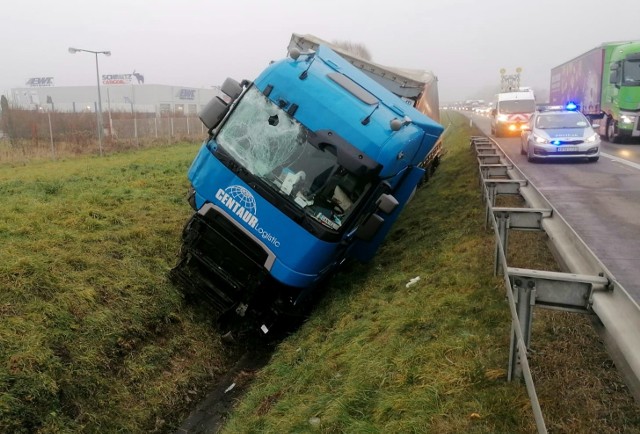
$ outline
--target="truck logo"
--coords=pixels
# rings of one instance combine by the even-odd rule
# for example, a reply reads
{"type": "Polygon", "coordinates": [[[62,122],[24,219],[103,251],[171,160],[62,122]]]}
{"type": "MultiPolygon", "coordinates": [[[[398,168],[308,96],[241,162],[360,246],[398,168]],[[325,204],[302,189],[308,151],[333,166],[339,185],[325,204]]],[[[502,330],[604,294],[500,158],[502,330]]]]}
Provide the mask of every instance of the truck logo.
{"type": "Polygon", "coordinates": [[[227,187],[225,190],[219,189],[216,194],[215,197],[232,212],[239,217],[250,226],[255,229],[259,220],[255,215],[257,211],[255,198],[246,188],[236,185],[227,187]]]}
{"type": "Polygon", "coordinates": [[[271,243],[276,247],[280,247],[280,241],[273,235],[268,232],[258,225],[257,209],[255,199],[251,192],[242,186],[236,185],[232,185],[223,190],[221,187],[215,194],[215,198],[230,211],[235,214],[252,228],[265,240],[271,243]]]}

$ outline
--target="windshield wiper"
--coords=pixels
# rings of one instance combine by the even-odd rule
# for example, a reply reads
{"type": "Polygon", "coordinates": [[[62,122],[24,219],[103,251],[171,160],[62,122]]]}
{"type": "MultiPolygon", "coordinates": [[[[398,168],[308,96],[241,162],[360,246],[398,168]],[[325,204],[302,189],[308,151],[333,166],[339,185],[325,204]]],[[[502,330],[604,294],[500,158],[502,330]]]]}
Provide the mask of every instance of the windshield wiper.
{"type": "Polygon", "coordinates": [[[219,145],[218,145],[214,153],[217,158],[228,168],[235,173],[243,175],[249,174],[248,170],[238,162],[219,145]]]}

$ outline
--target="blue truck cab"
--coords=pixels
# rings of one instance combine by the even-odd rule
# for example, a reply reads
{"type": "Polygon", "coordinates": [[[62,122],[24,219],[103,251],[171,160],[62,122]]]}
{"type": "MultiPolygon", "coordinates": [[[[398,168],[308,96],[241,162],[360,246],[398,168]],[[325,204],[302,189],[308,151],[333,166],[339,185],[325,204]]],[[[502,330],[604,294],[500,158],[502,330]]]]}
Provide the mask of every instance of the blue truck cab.
{"type": "Polygon", "coordinates": [[[228,79],[223,88],[229,98],[215,98],[200,113],[201,119],[209,129],[209,136],[200,149],[188,172],[191,187],[189,201],[195,212],[184,228],[180,261],[172,272],[182,284],[203,294],[219,312],[233,311],[242,316],[251,311],[260,315],[277,315],[293,311],[348,259],[365,262],[371,259],[424,175],[420,164],[433,148],[442,132],[442,127],[373,80],[328,47],[320,46],[316,51],[302,52],[294,49],[286,59],[272,63],[252,82],[238,83],[228,79]]]}

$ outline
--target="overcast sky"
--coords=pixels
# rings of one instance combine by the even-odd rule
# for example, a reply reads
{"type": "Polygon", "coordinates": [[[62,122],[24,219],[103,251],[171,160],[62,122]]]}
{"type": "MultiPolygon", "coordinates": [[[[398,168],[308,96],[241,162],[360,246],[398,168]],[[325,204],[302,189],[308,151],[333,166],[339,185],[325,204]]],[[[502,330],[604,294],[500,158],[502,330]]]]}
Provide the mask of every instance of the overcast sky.
{"type": "Polygon", "coordinates": [[[143,73],[147,84],[205,87],[221,84],[226,77],[253,79],[270,61],[284,57],[291,33],[312,34],[328,41],[345,40],[366,45],[376,63],[399,67],[430,70],[438,76],[441,101],[476,98],[499,85],[501,68],[512,74],[517,66],[523,68],[521,84],[548,91],[550,69],[604,42],[640,38],[640,0],[618,0],[606,2],[593,0],[484,0],[211,0],[207,1],[185,0],[27,0],[15,1],[3,0],[0,30],[0,92],[7,93],[10,88],[23,87],[31,77],[54,77],[55,86],[96,84],[95,57],[87,53],[69,54],[70,46],[96,51],[111,50],[112,56],[99,58],[100,74],[143,73]]]}

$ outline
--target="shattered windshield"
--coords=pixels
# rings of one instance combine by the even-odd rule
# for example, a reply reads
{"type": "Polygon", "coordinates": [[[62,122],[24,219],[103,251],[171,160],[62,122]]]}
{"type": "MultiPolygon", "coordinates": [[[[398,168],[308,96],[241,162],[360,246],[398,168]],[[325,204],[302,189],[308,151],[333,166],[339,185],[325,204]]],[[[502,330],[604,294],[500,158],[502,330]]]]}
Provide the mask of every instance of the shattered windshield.
{"type": "Polygon", "coordinates": [[[219,146],[250,173],[324,226],[334,230],[338,230],[354,208],[357,202],[369,188],[367,181],[349,172],[338,164],[335,146],[312,145],[308,140],[310,132],[281,108],[274,104],[255,87],[250,87],[215,138],[219,146]]]}

